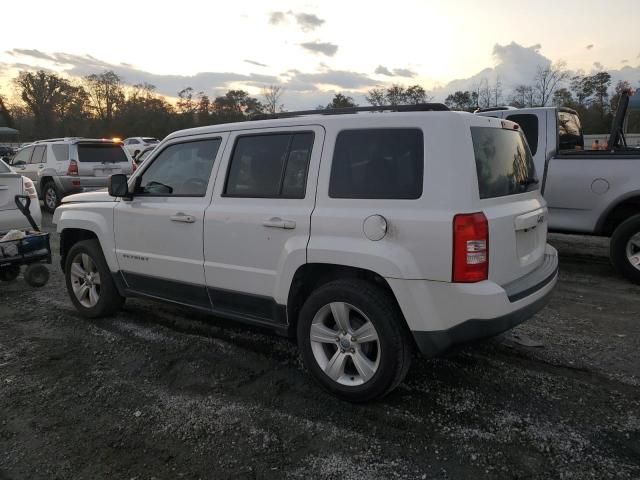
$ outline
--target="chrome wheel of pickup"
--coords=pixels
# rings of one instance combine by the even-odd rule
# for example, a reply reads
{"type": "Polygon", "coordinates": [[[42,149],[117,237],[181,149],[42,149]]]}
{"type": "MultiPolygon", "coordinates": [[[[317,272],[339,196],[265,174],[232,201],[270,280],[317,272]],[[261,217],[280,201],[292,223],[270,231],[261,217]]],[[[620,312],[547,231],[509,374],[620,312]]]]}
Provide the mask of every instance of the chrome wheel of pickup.
{"type": "Polygon", "coordinates": [[[378,369],[380,361],[380,343],[377,331],[373,324],[364,313],[352,305],[344,302],[333,302],[319,309],[312,322],[309,334],[314,357],[319,366],[330,379],[342,385],[351,386],[362,385],[371,379],[378,369]]]}
{"type": "Polygon", "coordinates": [[[71,279],[72,290],[76,298],[81,305],[87,308],[91,308],[97,305],[100,298],[100,293],[101,281],[97,266],[88,254],[84,253],[79,253],[72,260],[69,274],[71,279]]]}
{"type": "Polygon", "coordinates": [[[640,271],[640,232],[632,236],[628,241],[626,247],[626,253],[627,259],[632,266],[640,271]]]}

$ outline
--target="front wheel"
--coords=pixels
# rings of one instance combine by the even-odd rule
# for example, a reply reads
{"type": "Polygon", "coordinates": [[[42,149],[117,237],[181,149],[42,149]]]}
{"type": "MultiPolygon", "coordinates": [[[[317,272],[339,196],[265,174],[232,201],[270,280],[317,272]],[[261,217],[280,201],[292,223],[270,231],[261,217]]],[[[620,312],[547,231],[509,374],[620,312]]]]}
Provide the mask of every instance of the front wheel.
{"type": "Polygon", "coordinates": [[[65,277],[67,289],[72,302],[81,315],[88,318],[97,318],[115,314],[122,306],[124,298],[119,294],[103,255],[99,242],[95,240],[86,240],[77,243],[70,249],[67,255],[65,265],[65,277]]]}
{"type": "Polygon", "coordinates": [[[610,258],[615,268],[626,278],[633,283],[640,284],[640,215],[636,215],[626,220],[616,228],[611,238],[610,245],[610,258]]]}
{"type": "Polygon", "coordinates": [[[379,398],[389,393],[403,380],[411,362],[411,344],[405,331],[404,320],[397,306],[389,294],[371,283],[359,280],[337,280],[321,286],[311,294],[302,307],[299,318],[297,331],[298,343],[304,363],[308,369],[322,386],[334,394],[348,401],[363,402],[379,398]]]}

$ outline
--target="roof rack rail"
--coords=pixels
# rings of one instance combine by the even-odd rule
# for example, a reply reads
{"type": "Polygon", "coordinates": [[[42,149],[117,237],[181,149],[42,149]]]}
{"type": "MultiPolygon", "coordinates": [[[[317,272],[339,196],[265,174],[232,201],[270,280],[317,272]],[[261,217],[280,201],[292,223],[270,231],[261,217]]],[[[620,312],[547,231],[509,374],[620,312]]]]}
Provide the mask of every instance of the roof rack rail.
{"type": "Polygon", "coordinates": [[[513,106],[497,106],[499,107],[479,108],[474,111],[474,113],[488,112],[497,111],[514,110],[518,110],[518,108],[513,106]]]}
{"type": "Polygon", "coordinates": [[[336,115],[349,114],[361,112],[380,112],[384,111],[403,112],[430,111],[449,111],[448,107],[441,103],[420,103],[409,105],[390,105],[363,107],[351,107],[328,109],[309,110],[286,112],[257,114],[250,119],[253,120],[261,120],[287,118],[310,115],[336,115]]]}
{"type": "Polygon", "coordinates": [[[32,142],[33,144],[60,141],[69,141],[78,139],[84,137],[61,137],[59,138],[53,138],[37,140],[32,142]]]}

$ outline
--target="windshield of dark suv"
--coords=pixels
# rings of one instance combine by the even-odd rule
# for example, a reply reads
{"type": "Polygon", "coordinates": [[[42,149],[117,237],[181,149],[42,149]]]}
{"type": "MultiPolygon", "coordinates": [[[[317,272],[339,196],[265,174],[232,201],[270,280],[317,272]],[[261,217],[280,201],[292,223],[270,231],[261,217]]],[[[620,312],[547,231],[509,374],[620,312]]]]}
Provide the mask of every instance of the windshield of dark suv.
{"type": "Polygon", "coordinates": [[[518,130],[487,127],[471,127],[480,195],[481,199],[491,198],[523,193],[537,188],[538,181],[531,153],[522,133],[518,130]]]}
{"type": "Polygon", "coordinates": [[[111,163],[128,162],[126,154],[120,144],[113,143],[95,144],[85,144],[81,143],[77,145],[78,151],[78,161],[83,162],[111,163]]]}

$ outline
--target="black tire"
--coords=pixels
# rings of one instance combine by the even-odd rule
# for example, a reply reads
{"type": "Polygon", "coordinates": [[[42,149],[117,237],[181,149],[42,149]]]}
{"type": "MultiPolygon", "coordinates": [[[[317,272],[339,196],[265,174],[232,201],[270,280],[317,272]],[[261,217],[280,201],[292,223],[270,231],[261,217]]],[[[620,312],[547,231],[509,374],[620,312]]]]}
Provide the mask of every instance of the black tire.
{"type": "MultiPolygon", "coordinates": [[[[613,265],[620,274],[630,281],[636,284],[640,284],[640,265],[634,267],[629,259],[627,250],[631,238],[640,233],[640,215],[636,215],[627,219],[616,228],[610,240],[610,258],[613,265]]],[[[640,256],[640,244],[637,248],[632,246],[633,253],[637,252],[640,256]]]]}
{"type": "Polygon", "coordinates": [[[9,266],[7,267],[0,268],[0,281],[7,282],[12,282],[16,280],[19,275],[20,271],[20,266],[9,266]]]}
{"type": "MultiPolygon", "coordinates": [[[[413,346],[403,317],[393,298],[384,290],[369,282],[355,279],[344,279],[330,282],[313,291],[301,309],[297,326],[297,339],[302,358],[306,367],[323,387],[338,397],[351,402],[364,402],[383,397],[399,385],[404,378],[410,366],[413,346]],[[318,362],[314,354],[310,337],[311,327],[316,314],[321,315],[322,309],[335,302],[344,302],[360,311],[374,326],[378,337],[377,354],[379,358],[377,369],[371,378],[358,385],[344,385],[328,376],[318,362]]],[[[341,349],[339,342],[332,346],[328,342],[322,345],[323,349],[341,349]]],[[[346,364],[355,369],[354,360],[346,360],[346,364]]],[[[352,319],[353,309],[348,317],[352,319]]],[[[347,378],[352,374],[344,373],[347,378]]],[[[327,351],[331,356],[332,350],[327,351]]]]}
{"type": "Polygon", "coordinates": [[[73,245],[66,256],[65,265],[65,279],[68,292],[71,300],[75,307],[81,315],[87,318],[99,318],[109,316],[118,312],[124,303],[124,298],[120,295],[114,282],[109,268],[104,258],[99,242],[95,239],[81,241],[73,245]],[[77,257],[82,254],[87,254],[95,266],[100,279],[97,304],[91,306],[87,306],[82,304],[74,292],[74,283],[71,272],[72,266],[77,257]]]}
{"type": "Polygon", "coordinates": [[[56,207],[60,204],[60,196],[55,186],[54,182],[48,181],[42,186],[42,197],[44,206],[44,210],[50,213],[54,212],[56,207]]]}
{"type": "Polygon", "coordinates": [[[30,264],[25,270],[24,275],[25,282],[30,286],[38,288],[45,286],[49,282],[50,274],[48,269],[44,264],[30,264]]]}

